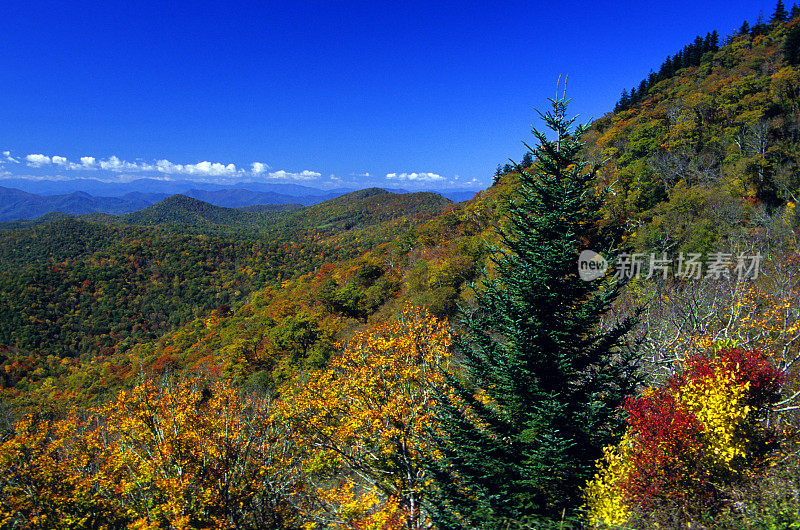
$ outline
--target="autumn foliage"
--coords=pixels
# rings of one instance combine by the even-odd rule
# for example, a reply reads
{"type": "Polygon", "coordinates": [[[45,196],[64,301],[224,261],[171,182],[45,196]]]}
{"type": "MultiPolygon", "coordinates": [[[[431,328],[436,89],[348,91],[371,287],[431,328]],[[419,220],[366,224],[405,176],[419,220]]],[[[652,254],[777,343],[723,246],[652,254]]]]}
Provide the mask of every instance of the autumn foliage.
{"type": "Polygon", "coordinates": [[[31,415],[16,424],[14,436],[0,446],[0,527],[57,528],[113,527],[162,528],[281,527],[292,518],[283,494],[291,482],[293,467],[284,429],[270,419],[270,403],[266,399],[240,395],[230,384],[219,382],[207,387],[194,380],[161,387],[149,382],[121,392],[111,404],[89,410],[86,415],[54,420],[31,415]]]}
{"type": "Polygon", "coordinates": [[[148,528],[255,528],[308,527],[391,528],[416,527],[424,518],[419,502],[427,483],[421,460],[427,448],[423,433],[429,424],[434,392],[449,358],[450,337],[447,324],[421,309],[408,306],[394,319],[353,335],[326,368],[294,380],[278,401],[254,394],[243,394],[228,382],[191,379],[181,381],[145,382],[119,392],[110,403],[57,419],[31,413],[15,423],[13,435],[0,446],[0,527],[52,528],[119,527],[148,528]]]}
{"type": "MultiPolygon", "coordinates": [[[[498,507],[529,486],[507,478],[531,462],[519,459],[521,445],[564,466],[540,465],[529,475],[557,518],[584,502],[593,524],[637,524],[659,510],[693,521],[714,517],[732,506],[729,492],[750,480],[750,508],[780,499],[775,529],[799,521],[800,468],[790,443],[800,430],[800,213],[800,65],[800,6],[789,19],[742,30],[689,62],[674,60],[620,109],[592,123],[581,158],[602,164],[593,183],[605,202],[580,213],[600,212],[583,245],[609,235],[648,255],[726,252],[764,255],[759,278],[685,281],[657,277],[633,279],[597,325],[576,325],[553,342],[580,341],[554,367],[573,365],[592,352],[587,337],[596,330],[607,343],[615,323],[646,308],[634,331],[646,356],[636,368],[652,385],[617,411],[600,403],[620,403],[630,389],[590,361],[579,379],[545,389],[552,413],[540,414],[527,396],[506,416],[496,414],[505,389],[530,395],[533,380],[550,386],[553,376],[523,380],[515,367],[502,387],[451,367],[451,338],[457,343],[454,367],[478,349],[477,336],[508,348],[499,326],[487,326],[477,310],[473,337],[451,337],[447,320],[487,291],[464,289],[484,271],[493,279],[508,273],[496,264],[502,239],[497,229],[509,207],[503,197],[520,197],[521,170],[534,171],[533,159],[497,175],[495,185],[458,205],[430,193],[394,194],[371,188],[303,209],[254,213],[227,211],[226,217],[179,225],[176,209],[161,220],[127,217],[147,227],[68,218],[0,232],[0,528],[331,528],[362,529],[429,528],[435,515],[429,500],[440,490],[428,464],[448,461],[430,439],[445,430],[434,411],[448,402],[447,376],[464,383],[465,399],[452,401],[470,417],[465,456],[478,471],[449,482],[468,505],[485,493],[498,507]],[[609,393],[582,394],[581,385],[596,375],[611,382],[609,393]],[[507,467],[486,465],[503,454],[507,467]],[[570,424],[584,438],[566,438],[570,424]],[[607,421],[587,423],[599,410],[607,421]]],[[[543,297],[565,312],[577,303],[560,273],[543,280],[538,258],[508,285],[541,281],[543,297]]],[[[565,321],[548,308],[537,323],[518,317],[520,358],[531,353],[531,337],[550,332],[565,321]]],[[[533,510],[525,501],[499,524],[523,527],[533,510]]],[[[483,513],[466,508],[476,527],[488,525],[483,513]]],[[[563,228],[566,212],[552,217],[554,230],[563,228]]],[[[532,360],[561,351],[547,345],[532,360]]],[[[565,254],[564,266],[574,273],[574,256],[565,254]]],[[[532,302],[523,294],[508,310],[532,302]]]]}
{"type": "Polygon", "coordinates": [[[771,404],[779,400],[781,374],[760,351],[728,348],[692,357],[685,361],[682,372],[672,377],[661,387],[648,389],[642,396],[628,400],[624,408],[629,416],[623,440],[618,446],[606,448],[599,472],[585,491],[591,522],[614,525],[624,523],[633,513],[668,507],[685,512],[713,513],[720,506],[722,489],[758,469],[774,440],[773,434],[762,422],[771,404]]]}
{"type": "Polygon", "coordinates": [[[278,413],[292,428],[297,449],[302,458],[305,480],[314,489],[317,501],[305,516],[321,524],[351,525],[355,528],[416,528],[422,519],[420,501],[427,482],[421,459],[430,448],[424,436],[425,428],[430,427],[436,387],[440,387],[450,351],[450,336],[446,322],[440,321],[423,309],[406,306],[393,321],[381,323],[352,337],[339,355],[333,358],[327,368],[297,381],[280,402],[278,413]]]}

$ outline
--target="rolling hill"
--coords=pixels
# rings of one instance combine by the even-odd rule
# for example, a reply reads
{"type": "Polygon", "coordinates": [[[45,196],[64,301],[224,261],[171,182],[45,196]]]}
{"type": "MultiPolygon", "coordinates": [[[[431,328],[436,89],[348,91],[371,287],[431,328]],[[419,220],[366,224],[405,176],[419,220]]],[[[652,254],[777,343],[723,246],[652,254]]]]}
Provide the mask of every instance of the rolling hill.
{"type": "Polygon", "coordinates": [[[167,224],[188,225],[201,225],[210,224],[234,226],[250,226],[263,217],[255,213],[213,205],[204,201],[183,195],[173,195],[153,205],[138,211],[121,216],[115,220],[122,224],[147,226],[167,224]]]}
{"type": "Polygon", "coordinates": [[[414,226],[437,215],[453,202],[431,193],[397,194],[378,189],[357,191],[310,207],[274,205],[257,207],[258,211],[220,207],[182,195],[174,195],[137,212],[121,215],[91,214],[80,217],[47,214],[36,225],[0,232],[0,344],[31,351],[80,356],[114,346],[123,338],[139,340],[153,338],[222,304],[236,306],[253,290],[312,270],[328,259],[352,259],[363,246],[391,238],[400,226],[414,226]]]}
{"type": "Polygon", "coordinates": [[[302,207],[295,205],[260,205],[238,208],[229,208],[213,205],[201,200],[182,195],[175,195],[139,211],[114,218],[106,217],[98,219],[112,223],[146,226],[157,225],[186,225],[201,226],[214,225],[244,228],[280,228],[288,230],[308,229],[329,233],[367,227],[402,217],[437,213],[454,204],[450,200],[429,192],[398,194],[374,187],[346,194],[312,206],[302,207]]]}

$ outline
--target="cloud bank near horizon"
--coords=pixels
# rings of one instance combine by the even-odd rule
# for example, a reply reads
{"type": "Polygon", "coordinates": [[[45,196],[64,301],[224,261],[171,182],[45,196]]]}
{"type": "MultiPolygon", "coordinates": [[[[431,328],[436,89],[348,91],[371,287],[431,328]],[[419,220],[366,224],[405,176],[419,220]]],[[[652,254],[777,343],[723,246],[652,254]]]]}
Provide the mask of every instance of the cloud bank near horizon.
{"type": "MultiPolygon", "coordinates": [[[[184,179],[225,184],[250,179],[255,181],[294,182],[312,183],[323,186],[342,185],[360,186],[381,185],[380,179],[368,172],[351,173],[349,180],[332,174],[325,177],[321,172],[308,169],[293,171],[283,169],[275,170],[264,161],[251,162],[249,166],[241,167],[235,164],[206,161],[184,164],[173,162],[167,159],[159,159],[150,162],[139,159],[130,162],[115,155],[104,158],[92,156],[82,156],[77,160],[71,160],[64,156],[32,153],[21,157],[6,149],[0,158],[0,177],[7,178],[14,177],[40,180],[44,179],[68,180],[67,173],[80,172],[77,176],[112,182],[130,181],[140,178],[150,178],[162,180],[184,179]],[[32,174],[22,174],[23,168],[33,170],[32,174]],[[372,179],[368,183],[362,179],[372,179]]],[[[434,172],[404,172],[398,171],[385,174],[384,183],[400,184],[414,188],[423,186],[452,187],[480,187],[479,180],[459,181],[457,174],[452,180],[434,172]]]]}
{"type": "Polygon", "coordinates": [[[434,182],[442,182],[446,180],[445,178],[438,174],[430,172],[415,172],[411,173],[389,173],[385,176],[387,180],[395,180],[405,182],[423,182],[427,183],[434,182]]]}
{"type": "MultiPolygon", "coordinates": [[[[79,162],[73,162],[62,156],[56,155],[51,156],[38,153],[34,153],[24,156],[25,164],[31,168],[42,168],[51,167],[75,171],[90,171],[103,170],[114,173],[141,173],[154,172],[164,175],[177,175],[203,177],[229,177],[249,175],[263,175],[269,168],[268,164],[261,162],[252,162],[250,171],[238,167],[232,163],[225,164],[217,162],[203,161],[193,164],[184,164],[174,163],[166,159],[159,159],[152,163],[138,160],[133,162],[121,159],[114,155],[104,159],[88,156],[81,157],[79,162]]],[[[13,158],[8,150],[3,153],[7,160],[21,163],[18,159],[13,158]]],[[[292,174],[284,172],[287,176],[292,174]]]]}
{"type": "MultiPolygon", "coordinates": [[[[32,153],[22,157],[14,156],[9,150],[1,152],[0,165],[11,163],[37,170],[48,169],[63,171],[105,172],[115,176],[109,180],[128,180],[145,177],[168,180],[174,177],[181,177],[188,180],[211,181],[216,182],[250,177],[259,180],[290,181],[310,181],[322,179],[322,172],[309,170],[293,171],[282,170],[270,171],[271,167],[265,162],[252,162],[248,170],[233,163],[224,163],[205,161],[192,164],[179,164],[163,158],[150,163],[139,160],[131,162],[113,155],[107,158],[99,158],[91,156],[83,156],[77,161],[71,161],[63,156],[32,153]]],[[[15,175],[21,178],[43,178],[38,175],[15,175]]],[[[64,177],[58,175],[47,175],[47,178],[59,179],[64,177]]],[[[2,176],[15,176],[11,172],[3,171],[2,176]]],[[[331,175],[331,180],[337,180],[331,175]]]]}

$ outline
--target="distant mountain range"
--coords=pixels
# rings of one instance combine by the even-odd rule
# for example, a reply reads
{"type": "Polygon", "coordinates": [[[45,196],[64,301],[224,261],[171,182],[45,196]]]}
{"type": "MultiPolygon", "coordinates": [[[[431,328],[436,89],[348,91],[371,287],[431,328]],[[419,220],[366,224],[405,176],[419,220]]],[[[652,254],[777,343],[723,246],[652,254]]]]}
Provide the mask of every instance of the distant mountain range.
{"type": "Polygon", "coordinates": [[[207,191],[214,191],[236,189],[244,189],[257,192],[269,192],[298,197],[303,197],[333,193],[339,195],[352,191],[354,189],[325,190],[288,183],[242,182],[232,185],[199,182],[190,180],[165,180],[150,178],[137,179],[129,182],[106,182],[95,179],[81,178],[58,180],[15,178],[0,179],[0,185],[40,195],[61,195],[79,191],[85,192],[94,196],[119,197],[133,192],[144,193],[156,193],[169,195],[183,194],[192,189],[207,191]]]}
{"type": "Polygon", "coordinates": [[[340,231],[374,225],[409,215],[426,214],[435,214],[452,205],[452,201],[435,193],[425,192],[399,194],[376,188],[370,188],[353,192],[307,207],[297,204],[275,205],[264,205],[235,208],[216,206],[198,199],[179,194],[173,195],[155,204],[138,211],[119,216],[101,214],[84,216],[83,219],[99,221],[110,224],[147,226],[160,225],[204,226],[211,225],[251,228],[280,227],[292,230],[300,228],[311,228],[324,231],[340,231]]]}
{"type": "MultiPolygon", "coordinates": [[[[126,183],[110,183],[92,179],[57,180],[36,180],[13,178],[0,181],[0,221],[31,220],[53,212],[75,215],[95,213],[102,214],[120,215],[138,211],[155,204],[173,195],[179,194],[217,206],[233,208],[254,207],[265,205],[313,205],[355,191],[344,188],[325,190],[294,184],[273,184],[257,182],[240,183],[236,187],[190,181],[166,181],[154,179],[140,179],[126,183]]],[[[431,190],[457,203],[475,196],[476,190],[456,189],[452,190],[431,190]]],[[[409,193],[402,189],[387,189],[395,193],[409,193]]]]}
{"type": "MultiPolygon", "coordinates": [[[[191,197],[180,194],[176,194],[146,208],[115,218],[110,217],[98,220],[129,225],[157,225],[161,224],[184,225],[204,225],[211,224],[233,226],[251,226],[256,225],[263,219],[262,212],[250,212],[239,209],[219,206],[191,197]]],[[[273,211],[293,207],[290,205],[272,205],[268,207],[273,211]]]]}
{"type": "MultiPolygon", "coordinates": [[[[419,216],[434,215],[453,205],[453,201],[433,192],[422,192],[398,194],[378,188],[370,188],[348,193],[310,206],[295,204],[258,205],[231,208],[219,206],[181,194],[172,195],[156,203],[134,212],[118,215],[95,212],[81,215],[80,219],[110,226],[122,226],[126,225],[147,226],[163,225],[200,228],[213,226],[271,230],[286,233],[295,233],[299,230],[312,229],[320,233],[332,233],[365,227],[408,216],[419,216]]],[[[52,212],[31,220],[20,220],[0,222],[0,231],[30,227],[74,217],[63,212],[52,212]]]]}
{"type": "Polygon", "coordinates": [[[0,221],[9,221],[23,219],[34,219],[52,212],[59,212],[76,215],[90,213],[122,214],[141,209],[153,204],[152,200],[141,196],[105,197],[94,197],[87,193],[78,191],[63,195],[44,196],[25,192],[19,189],[0,187],[0,221]]]}

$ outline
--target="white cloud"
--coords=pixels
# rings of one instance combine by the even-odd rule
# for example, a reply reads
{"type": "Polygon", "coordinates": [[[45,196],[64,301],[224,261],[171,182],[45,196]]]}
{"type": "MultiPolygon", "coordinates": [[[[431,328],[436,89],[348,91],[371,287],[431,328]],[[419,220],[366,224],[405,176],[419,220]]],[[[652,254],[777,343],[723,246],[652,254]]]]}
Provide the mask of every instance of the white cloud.
{"type": "Polygon", "coordinates": [[[445,180],[441,175],[429,172],[423,172],[419,173],[413,172],[415,173],[388,173],[385,179],[415,182],[441,182],[445,180]]]}
{"type": "Polygon", "coordinates": [[[175,174],[192,175],[209,177],[234,176],[242,172],[236,168],[235,164],[230,163],[226,165],[219,163],[214,163],[207,161],[200,162],[196,164],[176,164],[165,159],[161,159],[156,162],[155,166],[148,166],[140,163],[140,170],[149,170],[154,169],[162,173],[169,174],[175,174]]]}
{"type": "Polygon", "coordinates": [[[126,171],[140,171],[141,169],[138,164],[121,160],[116,156],[112,156],[105,160],[100,160],[98,163],[101,169],[115,172],[126,171]]]}
{"type": "Polygon", "coordinates": [[[312,180],[321,176],[321,173],[307,170],[298,173],[288,172],[284,170],[280,170],[278,171],[269,173],[267,178],[279,180],[312,180]]]}
{"type": "Polygon", "coordinates": [[[26,158],[28,165],[32,167],[42,167],[50,164],[51,160],[49,156],[44,155],[40,154],[28,154],[26,158]]]}
{"type": "Polygon", "coordinates": [[[155,165],[157,170],[162,173],[171,174],[175,174],[183,172],[183,166],[179,164],[174,164],[168,160],[162,159],[157,161],[155,165]]]}
{"type": "Polygon", "coordinates": [[[183,166],[183,172],[191,175],[214,176],[231,176],[237,174],[236,166],[232,163],[225,165],[218,163],[213,163],[206,161],[195,164],[188,164],[183,166]]]}
{"type": "Polygon", "coordinates": [[[251,173],[254,175],[259,175],[266,172],[270,168],[267,164],[260,162],[253,162],[251,166],[251,173]]]}
{"type": "MultiPolygon", "coordinates": [[[[150,173],[149,177],[153,179],[157,173],[167,178],[173,175],[180,175],[202,181],[207,179],[217,181],[237,178],[249,175],[269,179],[295,181],[310,181],[320,178],[323,174],[310,170],[296,172],[282,170],[270,172],[270,166],[264,162],[252,162],[249,169],[239,168],[233,163],[224,163],[205,161],[192,164],[174,163],[166,159],[159,159],[153,162],[139,160],[127,161],[115,155],[104,158],[89,156],[81,156],[78,162],[72,162],[66,157],[57,155],[29,154],[24,159],[28,166],[38,168],[54,165],[72,171],[102,170],[117,175],[113,178],[118,180],[142,173],[150,173]]],[[[0,160],[0,165],[6,160],[16,162],[21,162],[12,156],[10,151],[4,151],[0,160]]],[[[367,172],[364,176],[370,176],[367,172]]]]}
{"type": "MultiPolygon", "coordinates": [[[[113,179],[103,178],[99,178],[98,180],[109,182],[130,182],[142,178],[142,176],[138,174],[122,173],[117,173],[113,179]]],[[[149,180],[168,181],[172,181],[174,179],[167,175],[148,175],[147,178],[149,180]]]]}

